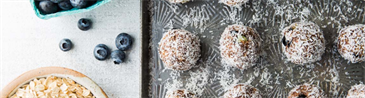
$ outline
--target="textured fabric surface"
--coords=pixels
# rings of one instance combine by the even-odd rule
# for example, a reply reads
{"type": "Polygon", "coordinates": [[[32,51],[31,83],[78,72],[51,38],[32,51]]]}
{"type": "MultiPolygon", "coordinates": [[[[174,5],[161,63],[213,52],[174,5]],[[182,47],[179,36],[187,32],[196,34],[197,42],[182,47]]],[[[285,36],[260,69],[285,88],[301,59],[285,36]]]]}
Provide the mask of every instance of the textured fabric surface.
{"type": "Polygon", "coordinates": [[[47,20],[39,19],[35,14],[29,0],[1,0],[0,9],[0,25],[1,23],[0,39],[1,43],[0,48],[1,53],[0,64],[1,64],[0,71],[1,81],[0,90],[18,76],[27,71],[41,67],[54,66],[66,67],[80,72],[88,76],[100,86],[106,93],[111,98],[121,97],[126,98],[135,98],[139,97],[140,93],[141,59],[141,13],[140,8],[141,0],[113,0],[106,4],[88,12],[52,18],[47,20]],[[113,50],[117,49],[114,42],[118,34],[123,32],[129,33],[135,39],[131,50],[126,51],[127,57],[126,62],[119,65],[114,65],[111,59],[104,61],[98,61],[93,55],[94,47],[98,44],[103,43],[113,50]],[[93,21],[93,25],[91,29],[87,31],[82,31],[77,28],[77,21],[81,18],[88,18],[93,21]],[[58,44],[62,38],[68,38],[73,42],[74,46],[72,50],[66,52],[60,51],[58,44]]]}

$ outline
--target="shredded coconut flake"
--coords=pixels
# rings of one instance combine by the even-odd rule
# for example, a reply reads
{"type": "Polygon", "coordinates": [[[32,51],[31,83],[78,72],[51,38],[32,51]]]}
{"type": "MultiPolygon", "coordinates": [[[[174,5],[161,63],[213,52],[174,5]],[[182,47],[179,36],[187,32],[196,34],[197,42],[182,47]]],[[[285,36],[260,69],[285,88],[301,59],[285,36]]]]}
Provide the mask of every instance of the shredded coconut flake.
{"type": "Polygon", "coordinates": [[[359,24],[355,25],[349,26],[340,30],[338,39],[337,43],[338,47],[338,50],[342,57],[354,63],[365,61],[365,25],[361,24],[359,24]]]}
{"type": "Polygon", "coordinates": [[[283,37],[281,41],[282,41],[282,48],[285,54],[289,60],[290,61],[297,64],[313,63],[313,62],[321,60],[321,56],[325,51],[325,40],[323,34],[318,25],[315,24],[311,22],[298,22],[292,24],[284,29],[282,32],[283,37]]]}
{"type": "Polygon", "coordinates": [[[169,1],[171,3],[185,3],[191,0],[166,0],[169,1]]]}
{"type": "Polygon", "coordinates": [[[221,0],[218,2],[223,3],[229,6],[239,7],[244,4],[248,2],[250,0],[221,0]]]}
{"type": "Polygon", "coordinates": [[[359,85],[355,85],[351,87],[351,88],[348,92],[347,98],[365,98],[365,85],[361,84],[357,84],[359,85]]]}
{"type": "Polygon", "coordinates": [[[177,70],[187,70],[194,66],[199,59],[201,55],[200,52],[201,52],[200,47],[200,39],[196,36],[185,30],[177,29],[173,29],[175,30],[170,30],[164,34],[159,44],[159,51],[160,57],[162,60],[166,68],[177,70]]]}
{"type": "Polygon", "coordinates": [[[180,90],[172,90],[168,91],[165,98],[197,98],[194,94],[188,91],[183,89],[178,89],[180,90]]]}
{"type": "Polygon", "coordinates": [[[304,83],[303,85],[299,85],[292,89],[289,93],[289,94],[288,98],[296,98],[300,96],[301,95],[303,95],[307,97],[308,98],[326,98],[326,97],[322,89],[316,86],[308,84],[309,83],[304,83]]]}
{"type": "Polygon", "coordinates": [[[232,88],[227,92],[224,94],[224,98],[262,98],[262,97],[259,90],[255,88],[252,86],[244,84],[239,84],[237,85],[232,88]]]}
{"type": "Polygon", "coordinates": [[[223,32],[219,41],[220,45],[219,47],[221,52],[222,60],[223,64],[226,64],[230,66],[234,66],[241,69],[246,69],[255,65],[257,61],[259,56],[261,43],[261,39],[256,30],[253,29],[249,27],[241,25],[230,25],[223,32]]]}

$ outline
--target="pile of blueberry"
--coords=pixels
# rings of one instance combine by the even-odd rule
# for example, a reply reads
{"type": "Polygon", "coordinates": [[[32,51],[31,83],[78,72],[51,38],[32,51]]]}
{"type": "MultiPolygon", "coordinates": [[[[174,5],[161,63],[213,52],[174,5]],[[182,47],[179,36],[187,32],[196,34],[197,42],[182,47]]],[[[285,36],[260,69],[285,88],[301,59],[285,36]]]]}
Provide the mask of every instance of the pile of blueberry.
{"type": "MultiPolygon", "coordinates": [[[[130,49],[132,47],[133,39],[131,36],[126,33],[120,33],[117,37],[115,41],[116,46],[118,49],[111,52],[110,48],[109,48],[104,44],[99,44],[94,48],[94,52],[93,53],[96,59],[101,61],[106,60],[110,55],[112,59],[114,63],[114,64],[118,64],[123,63],[126,57],[126,55],[124,51],[126,51],[130,49]]],[[[61,50],[66,52],[67,51],[71,50],[71,49],[73,45],[70,39],[64,39],[60,41],[59,46],[61,50]]]]}
{"type": "Polygon", "coordinates": [[[131,47],[133,42],[133,38],[129,35],[126,33],[120,33],[117,37],[115,41],[116,46],[118,49],[110,53],[110,49],[104,44],[98,44],[94,49],[94,55],[96,59],[101,61],[107,59],[110,54],[112,59],[114,63],[114,64],[118,64],[123,63],[126,57],[125,51],[129,50],[131,47]]]}
{"type": "Polygon", "coordinates": [[[56,13],[54,12],[69,10],[73,8],[77,8],[80,9],[88,7],[96,3],[98,1],[96,0],[36,0],[35,4],[36,2],[37,7],[41,13],[42,14],[47,14],[56,13]]]}

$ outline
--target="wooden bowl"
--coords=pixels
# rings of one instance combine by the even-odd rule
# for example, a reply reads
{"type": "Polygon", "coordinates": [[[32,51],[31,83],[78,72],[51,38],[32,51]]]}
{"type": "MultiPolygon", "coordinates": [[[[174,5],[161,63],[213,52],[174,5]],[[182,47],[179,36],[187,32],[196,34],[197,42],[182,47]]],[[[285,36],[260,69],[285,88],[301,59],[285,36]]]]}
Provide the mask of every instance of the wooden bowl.
{"type": "Polygon", "coordinates": [[[77,83],[83,86],[87,89],[90,90],[93,95],[97,98],[108,98],[108,97],[102,89],[94,82],[89,78],[83,74],[74,70],[62,67],[44,67],[36,69],[35,69],[24,73],[15,79],[2,89],[1,94],[1,98],[5,98],[15,93],[17,89],[21,87],[23,85],[28,83],[32,80],[36,78],[40,78],[45,77],[52,75],[58,77],[65,78],[69,78],[73,80],[77,83]]]}

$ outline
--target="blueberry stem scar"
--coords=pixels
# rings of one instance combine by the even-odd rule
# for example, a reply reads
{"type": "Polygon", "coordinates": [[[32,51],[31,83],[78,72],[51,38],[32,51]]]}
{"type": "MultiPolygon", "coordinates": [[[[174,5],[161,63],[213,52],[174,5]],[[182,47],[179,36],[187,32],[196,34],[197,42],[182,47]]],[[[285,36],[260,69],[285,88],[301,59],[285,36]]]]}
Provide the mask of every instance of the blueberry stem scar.
{"type": "Polygon", "coordinates": [[[65,43],[63,43],[62,46],[64,48],[68,48],[68,45],[65,43]]]}

